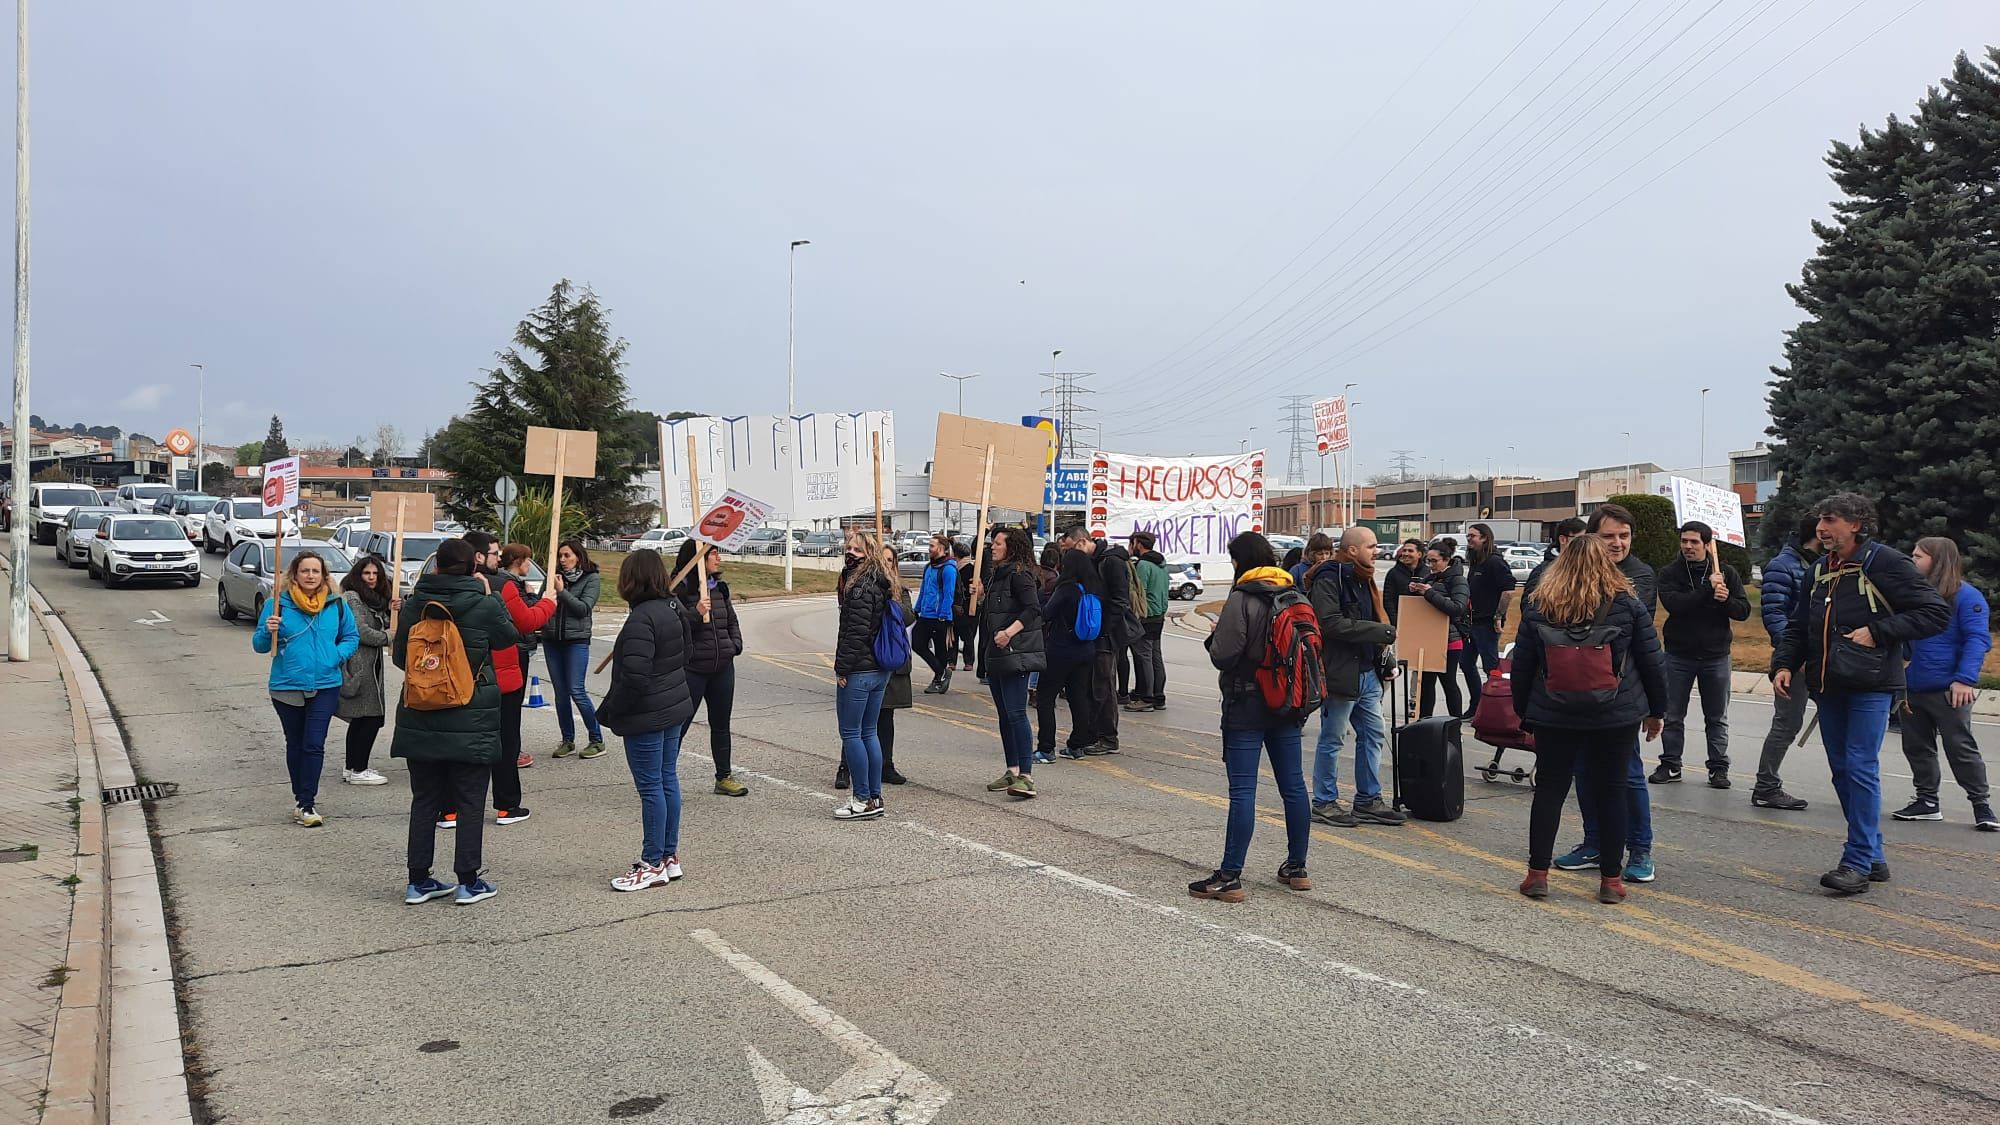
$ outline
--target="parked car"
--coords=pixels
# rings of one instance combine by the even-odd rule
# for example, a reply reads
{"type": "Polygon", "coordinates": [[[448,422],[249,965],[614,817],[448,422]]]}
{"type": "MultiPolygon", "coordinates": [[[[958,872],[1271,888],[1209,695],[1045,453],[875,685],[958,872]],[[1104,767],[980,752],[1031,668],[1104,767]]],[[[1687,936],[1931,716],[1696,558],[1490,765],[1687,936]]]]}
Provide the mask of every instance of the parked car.
{"type": "Polygon", "coordinates": [[[689,532],[682,528],[654,528],[646,531],[630,543],[628,550],[653,550],[664,555],[672,555],[678,552],[682,544],[690,538],[689,532]]]}
{"type": "Polygon", "coordinates": [[[1201,574],[1201,564],[1194,562],[1169,562],[1166,568],[1168,572],[1170,600],[1198,600],[1205,590],[1201,574]]]}
{"type": "Polygon", "coordinates": [[[1541,563],[1544,552],[1542,547],[1515,544],[1499,548],[1517,583],[1525,582],[1535,567],[1541,563]]]}
{"type": "Polygon", "coordinates": [[[844,550],[845,536],[843,532],[822,530],[809,533],[799,543],[795,551],[796,555],[815,557],[833,557],[842,554],[844,550]]]}
{"type": "Polygon", "coordinates": [[[94,491],[99,495],[99,506],[118,507],[118,489],[114,488],[95,488],[94,491]]]}
{"type": "MultiPolygon", "coordinates": [[[[217,585],[217,614],[226,622],[246,613],[253,624],[265,617],[264,608],[272,594],[279,553],[274,542],[246,541],[236,545],[226,556],[217,585]]],[[[310,551],[321,557],[332,585],[337,587],[340,580],[352,567],[352,557],[346,552],[323,541],[288,539],[283,544],[283,559],[290,560],[297,552],[310,551]]]]}
{"type": "Polygon", "coordinates": [[[55,559],[66,567],[89,565],[91,541],[95,539],[97,531],[105,520],[122,511],[106,506],[72,508],[65,517],[55,544],[55,559]]]}
{"type": "MultiPolygon", "coordinates": [[[[428,534],[408,533],[403,534],[403,560],[399,582],[399,593],[406,595],[411,591],[425,563],[445,540],[458,537],[439,531],[428,534]]],[[[394,566],[396,534],[390,532],[371,532],[364,536],[356,556],[373,553],[394,566]]]]}
{"type": "Polygon", "coordinates": [[[1286,552],[1294,548],[1303,549],[1307,541],[1301,537],[1285,535],[1268,535],[1267,539],[1272,547],[1281,557],[1286,552]]]}
{"type": "Polygon", "coordinates": [[[921,579],[928,564],[929,557],[928,544],[902,548],[898,553],[898,570],[902,578],[915,580],[921,579]]]}
{"type": "MultiPolygon", "coordinates": [[[[525,580],[527,591],[538,596],[544,587],[545,575],[540,566],[531,559],[525,580]]],[[[418,569],[419,576],[436,573],[435,551],[424,559],[418,569]]],[[[408,549],[408,542],[411,537],[406,536],[406,553],[408,549]]],[[[408,586],[403,593],[408,594],[408,586]]],[[[415,585],[412,579],[410,586],[415,585]]],[[[408,563],[406,554],[406,570],[408,563]]]]}
{"type": "Polygon", "coordinates": [[[118,501],[115,505],[135,514],[152,513],[154,503],[163,496],[176,491],[172,485],[153,483],[122,484],[117,491],[118,501]]]}
{"type": "Polygon", "coordinates": [[[783,545],[785,530],[781,527],[763,527],[752,532],[741,548],[741,555],[781,555],[785,552],[783,545]]]}
{"type": "Polygon", "coordinates": [[[164,513],[172,516],[181,522],[190,541],[199,542],[208,512],[217,504],[221,502],[220,498],[203,494],[181,493],[174,496],[164,513]]]}
{"type": "Polygon", "coordinates": [[[13,487],[11,481],[0,482],[0,533],[10,532],[13,515],[13,487]]]}
{"type": "Polygon", "coordinates": [[[36,542],[41,545],[53,545],[61,528],[62,521],[73,508],[107,506],[95,489],[85,485],[57,483],[30,483],[27,518],[36,542]]]}
{"type": "Polygon", "coordinates": [[[92,578],[100,578],[109,589],[134,581],[174,581],[192,587],[201,583],[200,552],[187,540],[180,522],[170,517],[115,512],[100,524],[90,542],[89,571],[92,578]]]}
{"type": "Polygon", "coordinates": [[[370,521],[366,518],[355,518],[342,521],[334,526],[330,541],[350,551],[359,551],[370,530],[370,521]]]}
{"type": "Polygon", "coordinates": [[[255,497],[239,497],[214,505],[206,515],[200,543],[205,551],[219,552],[230,550],[240,541],[252,539],[275,541],[282,534],[288,538],[300,536],[300,528],[296,514],[290,513],[268,516],[263,514],[261,498],[255,497]]]}

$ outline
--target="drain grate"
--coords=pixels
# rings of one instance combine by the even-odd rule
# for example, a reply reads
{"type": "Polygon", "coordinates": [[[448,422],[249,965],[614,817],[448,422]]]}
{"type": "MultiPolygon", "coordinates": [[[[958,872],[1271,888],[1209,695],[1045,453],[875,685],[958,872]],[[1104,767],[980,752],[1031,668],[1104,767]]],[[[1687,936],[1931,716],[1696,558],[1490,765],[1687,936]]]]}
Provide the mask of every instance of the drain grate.
{"type": "Polygon", "coordinates": [[[179,789],[176,783],[148,783],[142,785],[117,787],[103,790],[103,805],[109,806],[136,801],[145,801],[154,800],[175,795],[179,789]]]}

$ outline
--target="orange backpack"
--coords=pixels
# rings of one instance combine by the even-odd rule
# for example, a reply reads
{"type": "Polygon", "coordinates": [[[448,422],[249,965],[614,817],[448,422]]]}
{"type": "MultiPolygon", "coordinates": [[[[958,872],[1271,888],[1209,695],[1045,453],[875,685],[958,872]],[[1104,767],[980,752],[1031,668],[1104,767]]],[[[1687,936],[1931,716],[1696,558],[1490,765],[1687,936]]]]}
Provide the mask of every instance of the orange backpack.
{"type": "Polygon", "coordinates": [[[403,697],[403,706],[416,711],[433,711],[463,707],[472,701],[474,690],[474,678],[462,637],[450,610],[439,602],[428,602],[423,607],[419,620],[410,627],[406,643],[406,670],[403,697]],[[431,616],[433,608],[444,615],[440,618],[431,616]]]}

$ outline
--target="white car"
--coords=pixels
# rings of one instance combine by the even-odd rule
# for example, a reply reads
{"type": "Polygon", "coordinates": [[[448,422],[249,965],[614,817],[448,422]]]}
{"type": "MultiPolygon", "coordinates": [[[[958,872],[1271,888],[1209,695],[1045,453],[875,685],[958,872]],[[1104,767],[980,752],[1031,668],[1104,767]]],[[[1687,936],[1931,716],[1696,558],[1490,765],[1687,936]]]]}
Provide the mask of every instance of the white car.
{"type": "Polygon", "coordinates": [[[169,516],[115,514],[100,525],[90,545],[89,573],[112,588],[134,581],[172,581],[191,587],[201,584],[200,552],[189,542],[179,521],[169,516]]]}
{"type": "Polygon", "coordinates": [[[685,528],[655,528],[647,531],[631,544],[631,550],[653,550],[665,555],[677,554],[682,544],[691,538],[685,528]]]}
{"type": "MultiPolygon", "coordinates": [[[[439,531],[429,534],[405,533],[403,537],[403,563],[399,577],[399,593],[404,596],[411,592],[426,560],[434,554],[445,540],[458,537],[439,531]]],[[[358,547],[350,545],[348,551],[358,559],[361,555],[372,554],[394,566],[396,535],[389,532],[370,532],[360,538],[358,547]]]]}
{"type": "Polygon", "coordinates": [[[53,545],[57,540],[64,519],[72,509],[79,507],[98,507],[105,506],[97,491],[88,485],[52,483],[31,483],[26,517],[36,542],[41,545],[53,545]]]}
{"type": "Polygon", "coordinates": [[[1507,563],[1517,583],[1525,582],[1535,567],[1542,562],[1544,555],[1543,548],[1516,544],[1500,548],[1502,556],[1507,563]]]}
{"type": "Polygon", "coordinates": [[[263,515],[261,498],[256,497],[237,497],[215,504],[205,516],[205,523],[201,533],[201,547],[210,552],[227,551],[240,541],[255,539],[270,541],[278,538],[281,533],[287,538],[298,537],[301,533],[296,516],[288,513],[272,516],[263,515]]]}
{"type": "Polygon", "coordinates": [[[1169,562],[1166,567],[1169,584],[1169,600],[1198,601],[1205,589],[1200,570],[1200,564],[1191,562],[1169,562]]]}
{"type": "Polygon", "coordinates": [[[206,520],[206,515],[216,504],[223,502],[219,498],[201,494],[184,494],[175,496],[165,514],[171,515],[182,524],[188,539],[192,542],[199,542],[206,520]]]}
{"type": "Polygon", "coordinates": [[[366,516],[344,520],[334,526],[331,541],[345,548],[358,551],[370,532],[370,521],[366,516]]]}
{"type": "Polygon", "coordinates": [[[171,485],[141,483],[120,485],[115,506],[136,514],[151,514],[156,500],[177,490],[171,485]]]}

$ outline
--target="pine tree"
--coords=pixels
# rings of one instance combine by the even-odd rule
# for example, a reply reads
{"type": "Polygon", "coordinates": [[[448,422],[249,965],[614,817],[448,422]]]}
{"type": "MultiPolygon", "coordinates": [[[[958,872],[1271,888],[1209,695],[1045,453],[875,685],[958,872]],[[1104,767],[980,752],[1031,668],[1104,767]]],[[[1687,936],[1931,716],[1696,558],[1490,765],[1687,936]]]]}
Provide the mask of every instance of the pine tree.
{"type": "MultiPolygon", "coordinates": [[[[477,384],[470,408],[435,436],[431,450],[436,467],[450,471],[455,479],[443,502],[454,517],[480,525],[492,524],[492,485],[501,475],[522,475],[527,427],[531,425],[598,432],[596,479],[565,481],[565,509],[573,503],[588,514],[588,529],[601,533],[618,533],[645,523],[647,510],[635,504],[630,468],[636,449],[636,430],[628,424],[627,386],[623,370],[625,341],[614,338],[599,300],[587,287],[579,292],[567,279],[556,284],[547,300],[520,322],[510,348],[498,354],[499,363],[477,384]]],[[[565,531],[586,531],[565,523],[565,531]]]]}
{"type": "Polygon", "coordinates": [[[2000,404],[2000,160],[2000,49],[1991,49],[1979,64],[1960,54],[1949,77],[1930,91],[1908,122],[1891,117],[1881,130],[1863,130],[1854,144],[1835,143],[1827,161],[1843,195],[1832,222],[1813,224],[1821,246],[1789,292],[1808,318],[1789,332],[1770,398],[1781,490],[1763,524],[1774,547],[1810,503],[1833,491],[1856,491],[1874,498],[1882,518],[1881,538],[1904,546],[1925,535],[1950,535],[1965,547],[1974,581],[1988,591],[2000,591],[2000,404]]]}
{"type": "Polygon", "coordinates": [[[284,436],[283,425],[279,417],[273,414],[267,434],[261,446],[259,457],[259,463],[267,464],[272,461],[290,456],[290,449],[284,436]]]}

